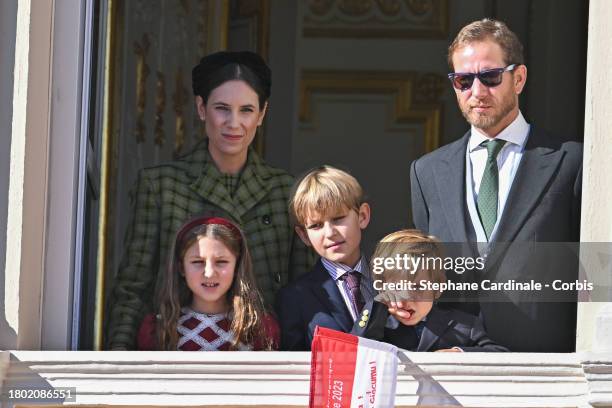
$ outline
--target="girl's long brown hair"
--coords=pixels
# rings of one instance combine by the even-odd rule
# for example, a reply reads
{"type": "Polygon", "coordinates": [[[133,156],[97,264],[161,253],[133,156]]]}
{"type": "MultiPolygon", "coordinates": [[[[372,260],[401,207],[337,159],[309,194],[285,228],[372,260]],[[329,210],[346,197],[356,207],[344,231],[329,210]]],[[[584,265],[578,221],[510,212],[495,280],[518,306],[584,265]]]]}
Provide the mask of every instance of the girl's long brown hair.
{"type": "MultiPolygon", "coordinates": [[[[265,312],[261,295],[255,283],[250,255],[244,233],[235,225],[224,219],[219,222],[207,217],[203,217],[189,221],[180,229],[175,238],[166,275],[158,279],[156,295],[159,312],[157,323],[157,337],[158,345],[161,350],[176,350],[178,341],[177,323],[180,317],[182,307],[191,305],[192,293],[186,283],[183,273],[183,259],[187,249],[201,238],[208,237],[219,241],[224,244],[237,259],[232,285],[226,294],[229,307],[228,316],[231,320],[230,329],[235,336],[229,349],[236,350],[239,344],[253,345],[256,337],[264,333],[262,320],[265,312]]],[[[266,349],[272,349],[271,339],[266,339],[262,343],[266,349]]]]}

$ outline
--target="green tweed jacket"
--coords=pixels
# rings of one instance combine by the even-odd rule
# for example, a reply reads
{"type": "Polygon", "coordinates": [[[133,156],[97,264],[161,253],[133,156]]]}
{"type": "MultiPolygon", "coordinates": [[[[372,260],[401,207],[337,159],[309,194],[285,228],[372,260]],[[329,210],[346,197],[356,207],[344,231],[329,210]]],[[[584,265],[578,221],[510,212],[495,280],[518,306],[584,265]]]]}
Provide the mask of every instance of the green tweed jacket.
{"type": "Polygon", "coordinates": [[[169,255],[175,234],[184,222],[198,215],[224,216],[234,220],[244,230],[252,257],[255,277],[267,307],[271,311],[277,291],[296,276],[307,271],[313,263],[313,256],[294,233],[288,217],[288,201],[293,178],[284,171],[267,165],[253,150],[249,150],[247,162],[232,196],[228,190],[221,174],[213,163],[208,151],[208,144],[206,139],[197,146],[193,152],[176,161],[141,170],[132,193],[133,219],[126,233],[124,253],[116,279],[110,305],[110,321],[108,327],[108,346],[112,349],[133,349],[138,328],[144,315],[154,309],[152,303],[157,277],[167,272],[169,255]]]}

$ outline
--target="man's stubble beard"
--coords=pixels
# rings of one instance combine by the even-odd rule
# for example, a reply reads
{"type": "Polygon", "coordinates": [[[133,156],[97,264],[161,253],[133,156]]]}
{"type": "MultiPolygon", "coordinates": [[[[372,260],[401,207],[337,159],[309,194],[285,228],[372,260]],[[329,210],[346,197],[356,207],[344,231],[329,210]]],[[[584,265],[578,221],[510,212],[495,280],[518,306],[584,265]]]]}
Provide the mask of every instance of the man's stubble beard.
{"type": "Polygon", "coordinates": [[[462,113],[467,122],[479,129],[487,130],[496,126],[517,106],[518,102],[514,95],[510,95],[501,101],[500,111],[491,115],[481,115],[471,111],[470,106],[463,106],[460,104],[462,113]]]}

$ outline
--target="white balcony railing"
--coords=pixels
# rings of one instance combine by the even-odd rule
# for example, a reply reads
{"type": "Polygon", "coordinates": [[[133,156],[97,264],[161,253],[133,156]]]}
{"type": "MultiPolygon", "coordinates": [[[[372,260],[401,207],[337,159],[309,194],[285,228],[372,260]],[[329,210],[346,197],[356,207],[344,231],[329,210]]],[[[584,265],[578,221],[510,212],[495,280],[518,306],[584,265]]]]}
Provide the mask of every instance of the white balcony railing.
{"type": "MultiPolygon", "coordinates": [[[[3,383],[4,407],[13,406],[6,400],[7,390],[73,388],[77,398],[73,402],[51,401],[57,404],[165,406],[308,406],[310,354],[282,352],[124,352],[0,351],[0,379],[3,383]]],[[[612,407],[612,354],[440,353],[407,353],[401,353],[396,400],[397,406],[413,406],[420,404],[431,406],[453,405],[485,407],[612,407]]]]}

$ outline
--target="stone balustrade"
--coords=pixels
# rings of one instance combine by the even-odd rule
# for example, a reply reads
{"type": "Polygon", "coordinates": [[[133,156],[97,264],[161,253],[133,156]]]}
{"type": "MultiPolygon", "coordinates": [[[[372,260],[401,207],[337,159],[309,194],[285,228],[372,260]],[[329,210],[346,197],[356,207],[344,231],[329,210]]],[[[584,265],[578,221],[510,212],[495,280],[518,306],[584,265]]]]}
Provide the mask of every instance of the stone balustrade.
{"type": "MultiPolygon", "coordinates": [[[[52,389],[60,387],[73,387],[76,392],[76,400],[72,402],[54,401],[57,406],[74,404],[86,406],[110,405],[115,406],[267,406],[302,407],[308,405],[310,365],[310,354],[305,352],[134,352],[0,351],[0,376],[5,394],[10,389],[52,389]]],[[[396,400],[397,406],[416,406],[531,407],[612,407],[612,354],[596,353],[551,354],[505,353],[423,353],[401,352],[400,356],[396,400]]],[[[2,407],[12,407],[4,400],[2,407]]]]}

